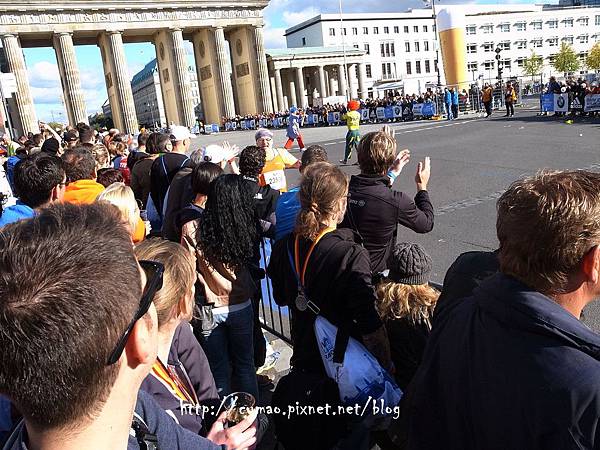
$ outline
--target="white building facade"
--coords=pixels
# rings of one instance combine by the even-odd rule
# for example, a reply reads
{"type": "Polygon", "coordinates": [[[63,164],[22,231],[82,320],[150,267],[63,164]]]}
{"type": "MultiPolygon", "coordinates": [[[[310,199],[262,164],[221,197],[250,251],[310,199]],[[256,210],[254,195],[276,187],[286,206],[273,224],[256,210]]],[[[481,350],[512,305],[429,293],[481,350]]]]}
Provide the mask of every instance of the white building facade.
{"type": "MultiPolygon", "coordinates": [[[[370,96],[379,96],[387,85],[402,86],[404,92],[410,94],[424,92],[427,87],[437,84],[436,60],[441,58],[431,9],[416,9],[402,13],[343,14],[343,26],[339,14],[322,14],[286,30],[287,47],[338,46],[342,43],[348,48],[358,48],[365,51],[366,85],[370,96]]],[[[523,60],[533,52],[544,58],[543,76],[560,75],[551,67],[551,63],[562,42],[571,44],[583,62],[594,43],[600,41],[600,7],[568,7],[533,5],[462,5],[465,16],[465,40],[469,81],[497,78],[498,63],[503,70],[502,77],[522,77],[523,60]],[[496,48],[500,48],[500,61],[496,60],[496,48]]],[[[443,66],[440,61],[440,83],[445,84],[443,66]]],[[[587,72],[582,64],[582,74],[587,72]]]]}
{"type": "MultiPolygon", "coordinates": [[[[153,59],[140,71],[132,77],[131,86],[137,119],[140,126],[144,126],[152,128],[160,128],[169,126],[166,116],[161,87],[160,77],[158,71],[157,59],[153,59]]],[[[199,114],[201,111],[196,69],[192,66],[188,66],[188,81],[196,118],[199,119],[199,114]]]]}

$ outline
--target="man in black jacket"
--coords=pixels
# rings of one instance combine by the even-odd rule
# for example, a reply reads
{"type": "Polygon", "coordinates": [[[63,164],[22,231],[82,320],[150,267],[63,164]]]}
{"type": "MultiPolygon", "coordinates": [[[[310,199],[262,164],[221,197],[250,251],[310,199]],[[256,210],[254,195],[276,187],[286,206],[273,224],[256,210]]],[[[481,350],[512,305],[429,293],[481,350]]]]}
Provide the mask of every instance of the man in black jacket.
{"type": "Polygon", "coordinates": [[[358,148],[358,160],[361,171],[360,175],[352,176],[349,184],[348,209],[341,227],[351,228],[358,232],[363,240],[365,248],[369,251],[372,272],[376,273],[386,271],[386,262],[394,244],[398,223],[418,233],[427,233],[433,229],[434,214],[427,190],[430,173],[430,164],[428,156],[424,162],[419,162],[415,180],[417,187],[417,193],[414,200],[404,193],[390,188],[404,165],[409,162],[409,152],[405,149],[396,156],[396,141],[389,127],[385,127],[382,131],[369,133],[362,138],[358,148]]]}

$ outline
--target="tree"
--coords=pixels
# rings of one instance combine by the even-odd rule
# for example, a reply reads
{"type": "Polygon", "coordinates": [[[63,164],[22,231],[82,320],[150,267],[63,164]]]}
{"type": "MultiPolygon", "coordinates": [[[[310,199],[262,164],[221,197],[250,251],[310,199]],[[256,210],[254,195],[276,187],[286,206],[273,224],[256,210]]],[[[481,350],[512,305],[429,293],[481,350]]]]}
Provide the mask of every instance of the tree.
{"type": "Polygon", "coordinates": [[[588,53],[587,59],[586,60],[586,64],[589,69],[596,71],[600,71],[600,43],[595,43],[588,53]]]}
{"type": "Polygon", "coordinates": [[[581,64],[577,54],[571,46],[563,42],[558,53],[556,54],[552,65],[556,70],[565,74],[566,77],[568,73],[576,72],[580,68],[581,64]]]}
{"type": "Polygon", "coordinates": [[[523,72],[528,75],[532,78],[541,73],[543,68],[544,63],[543,61],[543,57],[538,55],[532,50],[531,55],[527,58],[524,59],[523,64],[523,72]]]}

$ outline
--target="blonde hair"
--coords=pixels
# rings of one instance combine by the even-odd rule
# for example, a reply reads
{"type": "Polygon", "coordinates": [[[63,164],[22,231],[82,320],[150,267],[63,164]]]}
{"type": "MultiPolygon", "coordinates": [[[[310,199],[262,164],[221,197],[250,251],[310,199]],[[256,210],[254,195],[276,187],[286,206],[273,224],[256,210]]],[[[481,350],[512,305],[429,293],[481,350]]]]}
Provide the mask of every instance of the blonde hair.
{"type": "Polygon", "coordinates": [[[388,279],[384,279],[376,288],[377,299],[376,304],[376,308],[382,320],[389,320],[407,318],[414,324],[424,323],[431,329],[431,319],[435,306],[440,294],[438,291],[427,284],[419,285],[408,285],[394,282],[388,279]]]}
{"type": "Polygon", "coordinates": [[[138,205],[133,192],[131,188],[122,183],[117,182],[110,185],[98,196],[97,200],[110,203],[117,207],[120,211],[125,223],[129,226],[132,236],[135,231],[140,218],[140,213],[138,205]]]}
{"type": "Polygon", "coordinates": [[[299,235],[313,242],[324,227],[323,223],[339,212],[339,200],[347,194],[348,182],[345,174],[337,167],[325,162],[311,164],[304,172],[300,187],[299,196],[301,208],[297,218],[295,230],[299,235]]]}
{"type": "Polygon", "coordinates": [[[363,174],[380,175],[385,174],[396,158],[396,151],[397,145],[395,139],[384,131],[369,132],[361,138],[357,151],[358,161],[361,171],[363,174]]]}
{"type": "Polygon", "coordinates": [[[194,308],[194,297],[190,295],[196,279],[195,265],[191,255],[184,247],[177,243],[157,238],[143,240],[135,249],[135,255],[139,259],[156,261],[164,265],[165,269],[163,276],[162,288],[155,294],[153,302],[157,311],[159,329],[184,310],[189,313],[185,320],[191,320],[194,308]]]}

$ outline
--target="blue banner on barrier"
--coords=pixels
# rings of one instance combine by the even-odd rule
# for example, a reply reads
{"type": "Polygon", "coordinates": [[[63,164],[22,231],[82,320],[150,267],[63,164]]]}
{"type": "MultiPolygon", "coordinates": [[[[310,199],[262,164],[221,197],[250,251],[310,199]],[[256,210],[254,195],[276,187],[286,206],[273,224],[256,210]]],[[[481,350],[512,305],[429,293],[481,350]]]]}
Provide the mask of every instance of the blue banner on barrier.
{"type": "Polygon", "coordinates": [[[308,125],[313,125],[314,123],[313,115],[307,115],[307,119],[306,121],[308,125]]]}
{"type": "Polygon", "coordinates": [[[278,118],[274,118],[272,122],[274,127],[279,127],[280,125],[280,119],[278,118]]]}
{"type": "Polygon", "coordinates": [[[543,112],[550,112],[554,111],[554,94],[552,93],[546,93],[548,94],[543,94],[541,97],[541,107],[543,112]]]}
{"type": "Polygon", "coordinates": [[[220,130],[219,125],[217,124],[212,124],[212,132],[214,133],[218,133],[220,130]]]}
{"type": "Polygon", "coordinates": [[[314,126],[315,124],[316,126],[319,122],[319,115],[317,114],[313,114],[312,117],[314,126]]]}
{"type": "Polygon", "coordinates": [[[393,119],[394,117],[394,110],[393,106],[386,106],[385,109],[384,113],[385,119],[393,119]]]}
{"type": "Polygon", "coordinates": [[[205,134],[210,134],[212,132],[212,128],[211,125],[206,125],[205,124],[204,129],[205,134]]]}
{"type": "Polygon", "coordinates": [[[363,109],[359,110],[360,116],[361,114],[361,119],[362,121],[366,121],[369,120],[369,109],[367,108],[368,109],[363,109]]]}
{"type": "Polygon", "coordinates": [[[328,115],[328,122],[331,123],[336,123],[340,121],[340,113],[338,112],[329,112],[328,115]]]}
{"type": "Polygon", "coordinates": [[[436,112],[435,104],[430,102],[427,102],[423,103],[422,111],[421,111],[423,116],[433,116],[437,113],[436,112]]]}

